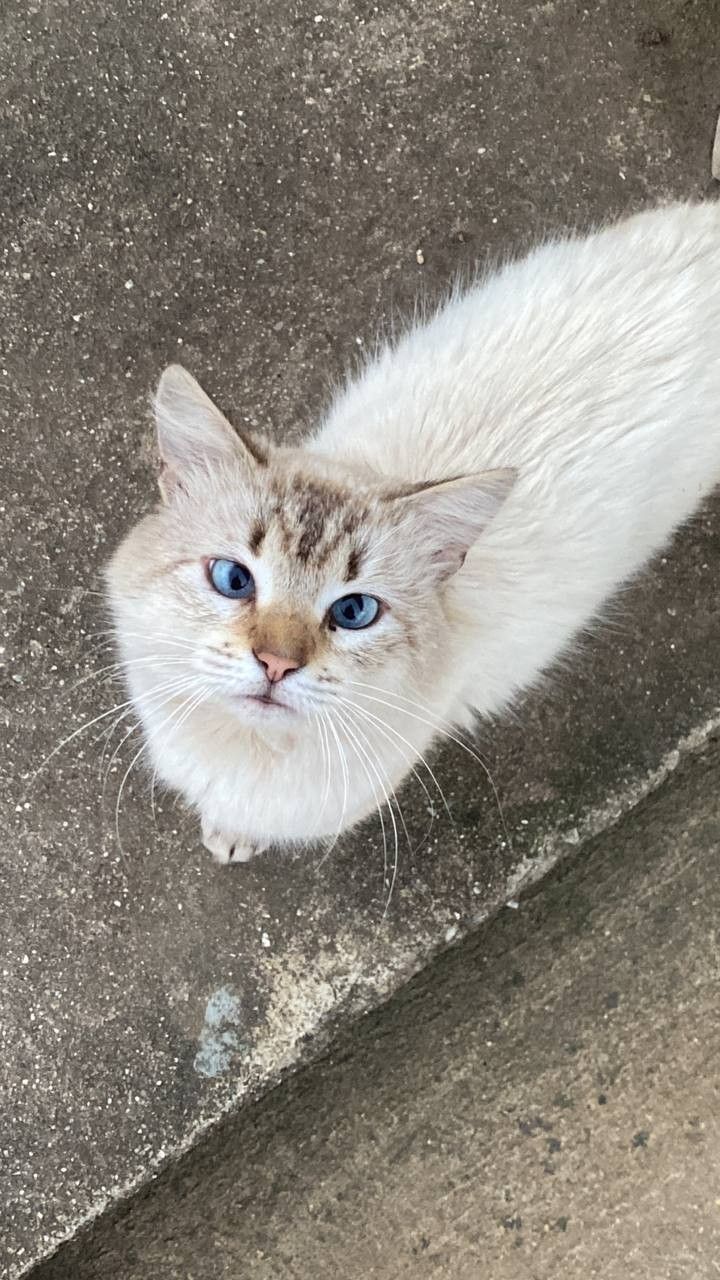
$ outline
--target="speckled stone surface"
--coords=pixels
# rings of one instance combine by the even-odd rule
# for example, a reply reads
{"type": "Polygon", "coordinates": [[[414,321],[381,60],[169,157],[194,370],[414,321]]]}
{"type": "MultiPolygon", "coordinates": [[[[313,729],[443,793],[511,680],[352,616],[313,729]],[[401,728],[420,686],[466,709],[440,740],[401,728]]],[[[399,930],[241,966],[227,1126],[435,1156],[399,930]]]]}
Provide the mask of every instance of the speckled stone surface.
{"type": "Polygon", "coordinates": [[[664,197],[707,192],[719,70],[713,0],[591,6],[447,3],[232,6],[228,3],[88,5],[48,0],[0,15],[0,55],[5,88],[0,134],[0,490],[2,611],[0,877],[0,1275],[14,1277],[115,1196],[137,1185],[209,1125],[312,1052],[335,1027],[392,990],[436,949],[460,935],[564,851],[609,822],[673,766],[680,739],[700,742],[720,703],[716,650],[720,545],[716,503],[625,598],[611,625],[505,727],[485,727],[481,745],[503,801],[509,844],[490,788],[475,762],[447,750],[438,763],[456,826],[437,815],[429,837],[426,797],[409,787],[403,799],[416,854],[401,846],[397,886],[385,920],[380,833],[372,825],[341,845],[329,861],[262,859],[234,875],[214,869],[181,809],[164,799],[152,817],[146,781],[130,773],[115,820],[116,797],[136,749],[118,727],[103,758],[104,719],[41,762],[87,720],[105,713],[123,695],[99,678],[76,684],[106,661],[97,569],[119,536],[154,497],[145,398],[163,362],[182,358],[237,419],[293,439],[312,421],[329,384],[391,317],[485,256],[523,244],[546,228],[593,221],[664,197]]]}
{"type": "Polygon", "coordinates": [[[135,1197],[107,1214],[32,1273],[38,1280],[401,1280],[715,1280],[720,1247],[720,1023],[717,1012],[720,950],[717,946],[720,753],[717,737],[615,827],[584,847],[582,857],[562,863],[514,910],[503,910],[459,945],[446,951],[379,1009],[338,1035],[325,1055],[221,1127],[135,1197]]]}

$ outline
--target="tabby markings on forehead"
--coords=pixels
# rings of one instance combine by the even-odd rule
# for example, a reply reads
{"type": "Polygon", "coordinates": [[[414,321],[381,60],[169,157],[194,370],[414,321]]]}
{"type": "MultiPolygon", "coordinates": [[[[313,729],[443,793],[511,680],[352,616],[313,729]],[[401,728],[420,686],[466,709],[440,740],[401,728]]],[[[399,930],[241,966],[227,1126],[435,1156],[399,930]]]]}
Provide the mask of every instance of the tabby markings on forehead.
{"type": "Polygon", "coordinates": [[[261,520],[257,520],[252,529],[248,545],[250,550],[254,554],[258,554],[262,545],[266,531],[264,524],[261,520]]]}
{"type": "Polygon", "coordinates": [[[328,484],[321,484],[312,479],[296,476],[288,489],[278,496],[281,500],[275,509],[286,553],[291,554],[304,566],[312,561],[320,567],[336,549],[339,538],[353,536],[368,514],[345,489],[328,484]]]}
{"type": "Polygon", "coordinates": [[[357,578],[362,560],[362,553],[358,548],[354,548],[349,552],[345,578],[345,582],[350,582],[357,578]]]}

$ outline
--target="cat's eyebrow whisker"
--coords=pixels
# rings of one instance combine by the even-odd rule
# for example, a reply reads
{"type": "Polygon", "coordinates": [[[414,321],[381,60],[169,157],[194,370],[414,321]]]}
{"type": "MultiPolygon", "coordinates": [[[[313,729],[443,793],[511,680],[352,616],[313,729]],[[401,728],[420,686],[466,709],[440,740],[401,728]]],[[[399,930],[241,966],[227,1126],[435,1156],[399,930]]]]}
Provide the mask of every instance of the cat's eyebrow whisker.
{"type": "Polygon", "coordinates": [[[393,527],[385,529],[383,533],[378,538],[371,541],[368,546],[368,554],[372,556],[376,548],[380,548],[384,546],[391,537],[397,537],[397,530],[393,527]]]}
{"type": "MultiPolygon", "coordinates": [[[[383,842],[383,890],[387,886],[388,850],[387,837],[382,804],[379,800],[370,772],[360,753],[359,748],[352,735],[352,725],[348,725],[341,712],[336,710],[339,722],[347,737],[364,772],[370,786],[380,822],[383,842]]],[[[389,798],[378,776],[379,782],[385,802],[389,807],[389,798]]],[[[397,831],[396,833],[396,847],[397,845],[397,831]]],[[[366,758],[367,754],[363,752],[366,758]]]]}
{"type": "MultiPolygon", "coordinates": [[[[436,722],[407,709],[403,704],[414,706],[422,705],[386,689],[381,689],[386,698],[379,698],[368,693],[359,692],[358,695],[370,701],[379,703],[391,710],[398,711],[412,719],[419,721],[460,747],[480,765],[492,790],[502,828],[508,848],[512,851],[513,847],[497,787],[487,764],[477,752],[461,737],[442,726],[441,719],[427,708],[423,708],[436,722]],[[387,695],[396,699],[395,703],[387,701],[387,695]]],[[[360,690],[365,688],[369,689],[377,687],[356,681],[347,681],[360,690]]]]}
{"type": "Polygon", "coordinates": [[[383,543],[377,542],[369,549],[365,558],[367,562],[371,567],[397,558],[396,549],[392,547],[387,550],[381,555],[376,555],[376,550],[380,548],[386,540],[383,538],[383,543]]]}

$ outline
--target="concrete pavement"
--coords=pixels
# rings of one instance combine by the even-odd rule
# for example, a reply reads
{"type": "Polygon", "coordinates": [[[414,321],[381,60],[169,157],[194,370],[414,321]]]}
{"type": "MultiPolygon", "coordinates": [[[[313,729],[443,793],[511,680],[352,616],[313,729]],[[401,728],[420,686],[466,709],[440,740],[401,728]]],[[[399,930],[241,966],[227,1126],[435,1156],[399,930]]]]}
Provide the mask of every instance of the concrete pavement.
{"type": "MultiPolygon", "coordinates": [[[[705,193],[719,82],[714,0],[612,0],[599,6],[447,3],[233,5],[221,2],[93,4],[46,0],[0,13],[2,100],[0,138],[0,562],[2,625],[0,809],[0,1275],[15,1277],[234,1112],[314,1054],[338,1031],[587,837],[611,823],[709,738],[720,703],[717,659],[719,537],[716,502],[624,599],[608,627],[502,727],[486,726],[481,743],[502,798],[510,844],[482,770],[450,750],[437,763],[457,826],[436,819],[431,838],[414,854],[401,849],[397,890],[385,924],[380,834],[372,825],[343,844],[330,862],[263,859],[233,878],[213,868],[181,810],[165,801],[153,821],[144,780],[130,776],[115,824],[115,801],[132,754],[121,748],[103,791],[102,735],[82,732],[37,772],[59,743],[122,696],[101,678],[73,687],[105,662],[96,571],[121,533],[155,496],[145,398],[161,366],[180,355],[236,418],[291,439],[313,420],[333,377],[400,311],[489,255],[517,248],[549,227],[588,223],[675,194],[705,193]]],[[[409,789],[403,801],[416,847],[430,820],[423,796],[409,789]]]]}
{"type": "Polygon", "coordinates": [[[588,845],[515,910],[506,909],[465,944],[440,959],[383,1008],[340,1038],[328,1057],[227,1126],[136,1203],[37,1272],[33,1280],[393,1280],[406,1276],[442,1280],[628,1280],[713,1280],[720,1272],[720,877],[720,750],[717,742],[611,832],[588,845]]]}

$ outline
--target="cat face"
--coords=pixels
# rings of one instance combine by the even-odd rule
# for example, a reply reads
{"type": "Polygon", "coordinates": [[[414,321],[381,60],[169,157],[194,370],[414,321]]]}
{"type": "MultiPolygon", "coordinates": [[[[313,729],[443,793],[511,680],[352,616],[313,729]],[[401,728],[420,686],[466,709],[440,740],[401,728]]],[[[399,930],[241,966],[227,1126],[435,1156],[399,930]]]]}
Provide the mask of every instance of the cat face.
{"type": "Polygon", "coordinates": [[[404,486],[352,471],[307,450],[276,448],[240,437],[185,371],[173,365],[162,378],[156,402],[163,506],[138,526],[110,565],[109,580],[121,642],[133,665],[133,684],[147,688],[163,680],[168,688],[215,705],[265,734],[289,730],[331,705],[338,718],[353,717],[354,690],[362,685],[388,690],[429,679],[445,638],[444,587],[511,486],[512,472],[494,472],[435,484],[404,486]]]}

